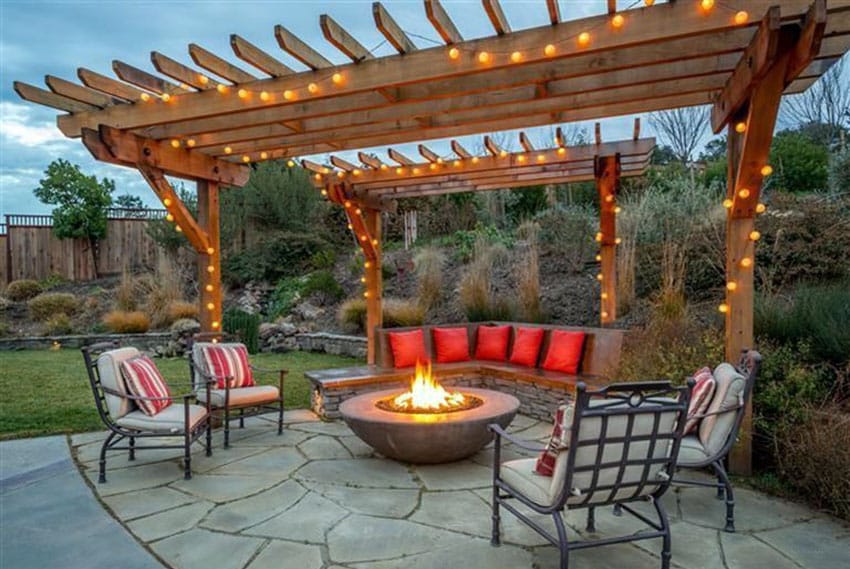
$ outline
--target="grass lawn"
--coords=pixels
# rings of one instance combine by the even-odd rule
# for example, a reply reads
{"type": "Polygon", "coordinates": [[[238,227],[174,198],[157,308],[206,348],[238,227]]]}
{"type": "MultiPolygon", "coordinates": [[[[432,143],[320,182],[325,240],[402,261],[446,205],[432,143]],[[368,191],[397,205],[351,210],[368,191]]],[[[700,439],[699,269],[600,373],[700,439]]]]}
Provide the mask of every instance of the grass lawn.
{"type": "MultiPolygon", "coordinates": [[[[105,428],[98,415],[80,350],[41,351],[28,350],[12,352],[0,352],[0,439],[5,439],[62,433],[91,431],[105,428]]],[[[309,406],[309,383],[302,374],[307,370],[360,365],[361,361],[346,357],[304,352],[292,352],[283,354],[258,354],[251,357],[252,362],[259,367],[269,369],[289,369],[285,385],[285,399],[287,408],[301,408],[309,406]]],[[[189,382],[188,364],[185,358],[155,359],[166,381],[189,382]]],[[[259,374],[256,379],[260,383],[277,384],[277,375],[259,374]]],[[[174,392],[184,391],[175,387],[174,392]]]]}

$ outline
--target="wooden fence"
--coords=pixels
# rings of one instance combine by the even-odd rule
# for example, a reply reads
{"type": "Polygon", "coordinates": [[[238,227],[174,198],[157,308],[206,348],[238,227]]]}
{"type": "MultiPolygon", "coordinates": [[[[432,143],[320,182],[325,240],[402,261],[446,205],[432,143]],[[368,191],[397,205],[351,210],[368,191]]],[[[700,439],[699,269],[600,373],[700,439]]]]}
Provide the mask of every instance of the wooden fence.
{"type": "Polygon", "coordinates": [[[53,234],[52,215],[6,215],[4,224],[0,224],[0,252],[4,252],[0,261],[0,282],[5,283],[20,279],[42,279],[55,275],[74,281],[90,280],[98,277],[120,273],[125,267],[132,270],[156,265],[161,250],[147,232],[146,227],[150,221],[164,217],[166,210],[144,210],[112,209],[108,212],[107,235],[99,244],[99,274],[95,274],[94,261],[88,241],[79,239],[59,239],[53,234]]]}

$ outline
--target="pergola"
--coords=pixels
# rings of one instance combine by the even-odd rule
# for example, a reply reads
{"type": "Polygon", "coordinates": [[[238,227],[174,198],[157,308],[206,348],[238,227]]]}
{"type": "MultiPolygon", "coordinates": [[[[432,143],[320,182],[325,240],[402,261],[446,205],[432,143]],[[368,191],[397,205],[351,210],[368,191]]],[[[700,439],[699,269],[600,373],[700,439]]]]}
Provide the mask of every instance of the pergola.
{"type": "MultiPolygon", "coordinates": [[[[80,84],[47,75],[47,90],[17,82],[14,87],[22,98],[67,112],[57,117],[60,130],[69,137],[80,137],[97,159],[139,169],[198,253],[202,286],[202,325],[205,330],[219,329],[221,316],[218,213],[219,186],[246,184],[250,162],[631,114],[697,105],[712,104],[712,126],[716,133],[728,127],[728,185],[726,337],[727,358],[735,362],[742,348],[752,345],[754,216],[765,208],[759,201],[762,179],[771,172],[767,159],[782,93],[802,93],[850,47],[850,2],[818,0],[681,0],[658,4],[647,0],[618,11],[616,0],[607,0],[607,13],[582,19],[562,19],[557,0],[541,0],[539,9],[548,13],[550,25],[514,32],[497,0],[481,0],[496,35],[472,40],[464,39],[438,0],[424,0],[425,15],[445,45],[421,49],[378,2],[371,7],[376,26],[398,53],[377,58],[330,16],[319,19],[324,37],[350,62],[335,64],[280,24],[273,34],[293,66],[237,35],[230,36],[234,55],[250,67],[239,67],[193,43],[189,45],[190,66],[155,51],[150,56],[157,75],[114,60],[114,79],[80,67],[80,84]],[[165,175],[197,181],[199,215],[194,219],[174,192],[165,175]]],[[[379,210],[396,189],[380,192],[352,182],[353,174],[327,187],[359,209],[372,240],[379,238],[379,210]]],[[[738,471],[749,471],[749,421],[745,421],[738,471]]],[[[379,292],[369,301],[370,327],[380,322],[379,292]]],[[[384,184],[395,174],[379,172],[367,175],[384,184]]],[[[376,262],[366,273],[374,279],[376,262]]]]}

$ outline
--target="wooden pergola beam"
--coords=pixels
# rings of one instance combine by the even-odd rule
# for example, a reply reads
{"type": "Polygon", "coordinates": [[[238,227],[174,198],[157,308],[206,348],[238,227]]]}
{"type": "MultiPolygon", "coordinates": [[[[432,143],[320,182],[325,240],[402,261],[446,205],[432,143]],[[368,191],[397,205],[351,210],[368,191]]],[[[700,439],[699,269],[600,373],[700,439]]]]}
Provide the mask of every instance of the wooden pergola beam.
{"type": "Polygon", "coordinates": [[[529,139],[525,133],[526,132],[520,132],[519,137],[520,144],[525,151],[530,153],[534,151],[534,146],[529,139]]]}
{"type": "Polygon", "coordinates": [[[443,7],[439,0],[424,0],[424,4],[427,18],[440,36],[447,45],[463,42],[463,38],[443,7]]]}
{"type": "Polygon", "coordinates": [[[356,165],[341,158],[336,156],[331,156],[330,159],[331,163],[336,167],[341,169],[347,172],[353,172],[360,169],[356,165]]]}
{"type": "Polygon", "coordinates": [[[377,170],[382,169],[386,169],[386,165],[377,157],[366,153],[361,151],[362,152],[358,152],[358,160],[363,164],[373,169],[377,170]]]}
{"type": "Polygon", "coordinates": [[[14,90],[22,99],[59,110],[70,112],[79,112],[98,109],[97,106],[87,103],[19,81],[14,81],[13,86],[14,90]]]}
{"type": "Polygon", "coordinates": [[[561,18],[560,10],[558,0],[546,0],[546,2],[549,19],[552,25],[560,24],[561,18]]]}
{"type": "Polygon", "coordinates": [[[77,73],[80,80],[87,87],[125,101],[132,102],[140,100],[144,91],[141,90],[124,83],[85,68],[78,68],[77,73]]]}
{"type": "MultiPolygon", "coordinates": [[[[168,211],[173,217],[176,224],[185,235],[195,250],[200,253],[206,253],[211,246],[208,235],[205,230],[201,228],[179,196],[165,177],[165,172],[158,168],[145,164],[137,164],[138,169],[168,211]]],[[[104,142],[112,152],[112,147],[108,141],[104,142]]]]}
{"type": "Polygon", "coordinates": [[[243,70],[195,43],[191,43],[188,47],[189,55],[196,64],[210,72],[215,74],[235,84],[256,81],[257,77],[243,70]]]}
{"type": "Polygon", "coordinates": [[[428,162],[433,163],[442,162],[442,160],[438,154],[433,151],[423,144],[418,144],[418,151],[422,157],[426,159],[428,162]]]}
{"type": "Polygon", "coordinates": [[[45,78],[45,83],[51,91],[59,95],[73,99],[86,104],[101,108],[120,103],[121,101],[103,93],[48,74],[45,78]]]}
{"type": "Polygon", "coordinates": [[[450,144],[453,152],[457,155],[459,159],[467,159],[472,157],[471,153],[470,153],[463,147],[461,143],[456,140],[451,140],[450,144]]]}
{"type": "Polygon", "coordinates": [[[498,0],[481,0],[486,13],[498,36],[499,35],[504,35],[511,32],[510,26],[498,0]]]}
{"type": "Polygon", "coordinates": [[[490,135],[485,135],[483,141],[484,139],[484,146],[489,153],[494,157],[506,157],[509,153],[504,149],[497,143],[493,139],[490,135]]]}
{"type": "Polygon", "coordinates": [[[153,65],[159,72],[180,82],[200,90],[216,88],[219,82],[205,74],[192,69],[187,66],[172,59],[154,50],[151,54],[151,60],[153,65]]]}
{"type": "Polygon", "coordinates": [[[619,155],[599,156],[595,163],[594,172],[599,200],[600,216],[599,233],[596,240],[600,243],[600,272],[598,276],[600,284],[600,321],[603,326],[615,322],[617,315],[617,298],[616,248],[618,243],[616,228],[616,200],[621,172],[619,155]]]}
{"type": "Polygon", "coordinates": [[[802,23],[802,30],[793,50],[791,56],[786,73],[786,84],[791,82],[809,66],[820,51],[826,27],[827,19],[826,0],[814,0],[802,23]]]}
{"type": "Polygon", "coordinates": [[[402,166],[412,165],[416,162],[400,152],[392,148],[388,148],[388,157],[402,166]]]}
{"type": "Polygon", "coordinates": [[[368,50],[331,17],[326,14],[320,15],[320,25],[325,39],[353,61],[357,63],[374,57],[368,50]]]}
{"type": "Polygon", "coordinates": [[[301,62],[312,70],[316,70],[331,67],[332,63],[326,58],[281,25],[276,25],[274,30],[275,36],[281,48],[293,57],[301,62]]]}
{"type": "MultiPolygon", "coordinates": [[[[113,60],[112,65],[113,71],[121,80],[151,92],[161,95],[171,95],[184,94],[189,91],[175,84],[118,60],[113,60]]],[[[122,106],[117,108],[127,108],[122,106]]]]}
{"type": "Polygon", "coordinates": [[[382,33],[387,40],[400,54],[409,53],[417,50],[416,46],[406,33],[402,29],[380,2],[373,2],[372,7],[373,15],[377,29],[382,33]]]}
{"type": "Polygon", "coordinates": [[[294,71],[289,67],[270,54],[256,46],[247,40],[236,34],[231,34],[230,39],[231,47],[235,55],[242,60],[270,76],[275,77],[280,77],[292,74],[294,71]]]}

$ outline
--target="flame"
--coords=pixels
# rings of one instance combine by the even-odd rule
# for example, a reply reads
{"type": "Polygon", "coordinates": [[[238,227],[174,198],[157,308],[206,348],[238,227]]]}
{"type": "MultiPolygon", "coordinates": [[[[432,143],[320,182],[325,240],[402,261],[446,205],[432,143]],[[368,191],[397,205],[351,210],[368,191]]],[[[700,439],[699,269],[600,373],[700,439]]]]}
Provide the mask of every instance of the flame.
{"type": "Polygon", "coordinates": [[[433,377],[430,362],[424,365],[417,361],[415,374],[409,391],[397,396],[393,400],[393,405],[400,410],[442,411],[465,405],[465,398],[462,393],[446,391],[433,377]]]}

